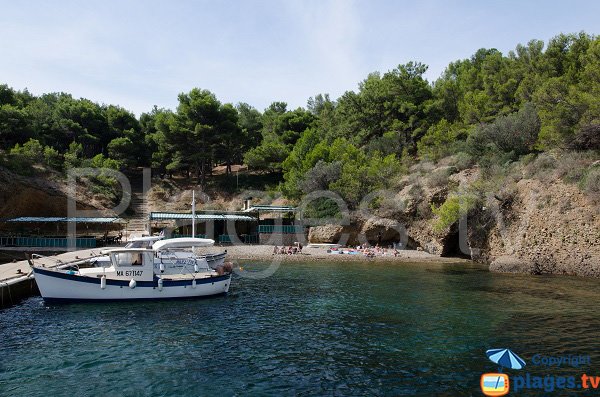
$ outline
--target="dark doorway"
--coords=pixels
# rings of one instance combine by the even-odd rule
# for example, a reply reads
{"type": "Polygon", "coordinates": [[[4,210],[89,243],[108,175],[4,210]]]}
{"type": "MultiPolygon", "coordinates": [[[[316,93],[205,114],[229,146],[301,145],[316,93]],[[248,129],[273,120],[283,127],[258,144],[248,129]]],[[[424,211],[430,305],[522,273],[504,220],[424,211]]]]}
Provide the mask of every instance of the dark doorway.
{"type": "Polygon", "coordinates": [[[444,257],[453,257],[467,259],[471,259],[470,254],[466,254],[461,251],[460,247],[460,243],[459,234],[458,230],[451,230],[442,241],[443,246],[441,256],[444,257]]]}

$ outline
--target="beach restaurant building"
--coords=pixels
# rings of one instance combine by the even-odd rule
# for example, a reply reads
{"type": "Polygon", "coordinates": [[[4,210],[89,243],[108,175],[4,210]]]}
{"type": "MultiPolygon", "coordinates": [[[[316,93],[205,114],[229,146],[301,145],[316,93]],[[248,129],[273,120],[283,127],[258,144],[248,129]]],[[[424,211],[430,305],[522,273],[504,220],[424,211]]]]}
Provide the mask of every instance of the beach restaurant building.
{"type": "Polygon", "coordinates": [[[23,217],[0,219],[0,247],[27,247],[63,249],[73,245],[78,248],[94,248],[98,245],[103,245],[107,236],[112,236],[116,238],[118,232],[126,228],[126,223],[123,219],[116,217],[23,217]]]}
{"type": "Polygon", "coordinates": [[[304,242],[306,234],[304,228],[295,218],[296,208],[284,206],[269,206],[263,205],[248,206],[241,211],[197,211],[194,218],[193,213],[165,212],[150,212],[149,217],[149,229],[153,235],[164,230],[167,237],[192,237],[192,223],[195,223],[196,237],[213,239],[220,244],[257,244],[290,245],[299,240],[304,242]]]}

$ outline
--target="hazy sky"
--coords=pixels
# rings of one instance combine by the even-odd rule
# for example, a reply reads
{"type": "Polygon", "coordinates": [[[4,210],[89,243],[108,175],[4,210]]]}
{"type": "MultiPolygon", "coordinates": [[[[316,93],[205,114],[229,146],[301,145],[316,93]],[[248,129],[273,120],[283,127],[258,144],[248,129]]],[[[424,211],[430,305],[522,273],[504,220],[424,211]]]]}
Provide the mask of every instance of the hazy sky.
{"type": "Polygon", "coordinates": [[[0,81],[16,89],[28,88],[34,94],[61,91],[103,103],[118,104],[138,114],[151,110],[154,105],[174,109],[177,104],[177,94],[195,87],[210,89],[223,102],[246,102],[261,110],[276,100],[288,102],[290,108],[305,106],[308,98],[319,93],[329,93],[334,100],[348,90],[356,90],[358,83],[373,71],[385,71],[412,60],[429,64],[428,79],[435,80],[449,62],[469,57],[479,48],[496,48],[504,53],[531,39],[547,40],[557,34],[584,31],[593,34],[600,34],[600,1],[448,1],[359,1],[341,0],[295,1],[289,0],[267,1],[238,0],[220,1],[86,1],[0,1],[0,81]]]}

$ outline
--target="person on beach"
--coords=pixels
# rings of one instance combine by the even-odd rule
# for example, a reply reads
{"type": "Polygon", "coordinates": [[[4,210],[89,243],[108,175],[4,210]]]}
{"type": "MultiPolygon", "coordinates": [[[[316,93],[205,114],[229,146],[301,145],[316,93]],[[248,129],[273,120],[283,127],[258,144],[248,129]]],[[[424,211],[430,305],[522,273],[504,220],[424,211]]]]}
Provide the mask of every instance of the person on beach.
{"type": "Polygon", "coordinates": [[[274,246],[273,255],[275,255],[279,253],[279,250],[277,245],[274,246]]]}

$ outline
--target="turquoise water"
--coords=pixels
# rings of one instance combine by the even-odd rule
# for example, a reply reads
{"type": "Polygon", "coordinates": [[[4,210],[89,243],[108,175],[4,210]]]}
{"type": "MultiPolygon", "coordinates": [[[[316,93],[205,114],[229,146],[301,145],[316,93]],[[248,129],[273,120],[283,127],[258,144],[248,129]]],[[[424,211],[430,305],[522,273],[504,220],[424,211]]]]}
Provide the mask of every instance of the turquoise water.
{"type": "MultiPolygon", "coordinates": [[[[479,375],[498,370],[485,356],[485,349],[508,346],[526,360],[531,374],[578,375],[583,373],[600,375],[600,280],[565,277],[540,277],[493,274],[476,265],[340,263],[284,264],[272,277],[260,280],[236,277],[228,297],[191,301],[48,306],[38,296],[0,312],[0,396],[71,396],[104,395],[127,396],[335,395],[480,396],[479,375]],[[575,354],[591,355],[591,367],[548,369],[530,364],[534,354],[552,355],[575,354]]],[[[548,393],[537,391],[518,395],[573,395],[573,391],[548,393]]],[[[246,264],[244,270],[258,270],[263,266],[246,264]]],[[[512,376],[520,371],[506,371],[512,376]]]]}

